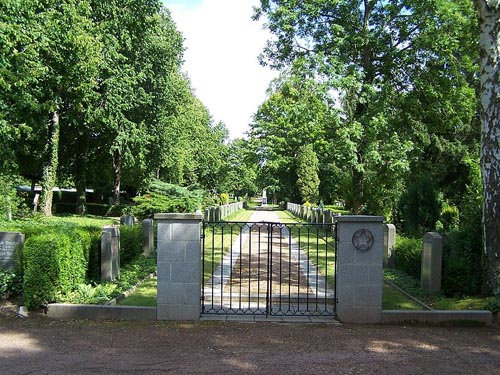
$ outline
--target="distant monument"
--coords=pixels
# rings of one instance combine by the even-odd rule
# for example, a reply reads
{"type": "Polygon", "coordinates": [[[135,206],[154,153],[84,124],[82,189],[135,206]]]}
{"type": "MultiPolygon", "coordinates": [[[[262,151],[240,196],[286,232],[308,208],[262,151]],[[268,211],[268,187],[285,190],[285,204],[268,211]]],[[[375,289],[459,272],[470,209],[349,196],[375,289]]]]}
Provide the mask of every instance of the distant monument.
{"type": "Polygon", "coordinates": [[[262,206],[267,205],[267,196],[266,189],[263,189],[262,196],[262,206]]]}

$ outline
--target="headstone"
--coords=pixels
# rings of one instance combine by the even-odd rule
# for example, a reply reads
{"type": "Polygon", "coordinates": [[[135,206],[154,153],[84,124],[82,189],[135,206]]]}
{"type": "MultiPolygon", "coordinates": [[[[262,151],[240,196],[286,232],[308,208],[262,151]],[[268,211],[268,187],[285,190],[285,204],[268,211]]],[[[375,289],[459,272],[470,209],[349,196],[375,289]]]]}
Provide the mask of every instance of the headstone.
{"type": "Polygon", "coordinates": [[[101,280],[106,281],[111,281],[119,277],[120,271],[120,233],[118,227],[109,226],[103,228],[101,235],[101,280]]]}
{"type": "Polygon", "coordinates": [[[436,232],[429,232],[424,235],[423,242],[422,260],[421,269],[421,285],[423,290],[430,292],[436,292],[441,290],[441,278],[442,256],[442,236],[436,232]]]}
{"type": "Polygon", "coordinates": [[[396,227],[392,224],[384,224],[384,267],[388,267],[393,268],[395,263],[394,247],[396,240],[396,227]]]}
{"type": "Polygon", "coordinates": [[[154,247],[154,235],[153,220],[151,219],[144,219],[142,222],[143,244],[143,255],[148,256],[153,251],[154,247]]]}
{"type": "Polygon", "coordinates": [[[0,268],[5,269],[16,269],[17,258],[16,249],[17,247],[21,252],[24,245],[24,241],[25,237],[23,233],[15,232],[0,232],[0,268]]]}
{"type": "Polygon", "coordinates": [[[134,225],[135,218],[133,216],[129,215],[125,215],[120,218],[120,224],[123,225],[131,226],[134,225]]]}

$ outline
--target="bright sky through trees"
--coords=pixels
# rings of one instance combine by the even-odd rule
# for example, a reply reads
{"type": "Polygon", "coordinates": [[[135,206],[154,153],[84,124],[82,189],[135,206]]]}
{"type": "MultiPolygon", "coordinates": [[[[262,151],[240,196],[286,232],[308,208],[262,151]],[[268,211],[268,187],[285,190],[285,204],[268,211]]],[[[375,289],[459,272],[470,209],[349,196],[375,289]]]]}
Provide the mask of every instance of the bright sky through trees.
{"type": "Polygon", "coordinates": [[[257,57],[261,52],[269,35],[262,27],[262,23],[252,21],[253,7],[259,5],[258,0],[163,0],[164,4],[171,10],[173,19],[184,36],[186,48],[184,70],[188,72],[197,96],[208,108],[215,122],[223,121],[229,129],[231,138],[242,137],[259,105],[265,100],[265,92],[271,79],[278,74],[259,65],[257,57]]]}

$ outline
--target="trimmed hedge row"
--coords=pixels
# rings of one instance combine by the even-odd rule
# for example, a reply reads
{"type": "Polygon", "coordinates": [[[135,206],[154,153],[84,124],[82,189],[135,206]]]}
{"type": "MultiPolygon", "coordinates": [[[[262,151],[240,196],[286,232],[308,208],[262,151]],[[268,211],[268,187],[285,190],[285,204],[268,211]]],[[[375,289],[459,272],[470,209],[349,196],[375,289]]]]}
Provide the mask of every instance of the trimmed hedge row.
{"type": "Polygon", "coordinates": [[[56,300],[59,293],[64,294],[68,293],[77,285],[85,282],[89,257],[89,251],[92,243],[90,234],[82,230],[76,230],[66,233],[56,231],[31,237],[25,243],[23,260],[24,264],[24,301],[29,309],[37,308],[56,300]]]}
{"type": "MultiPolygon", "coordinates": [[[[0,225],[2,230],[25,232],[26,240],[23,253],[21,269],[25,275],[18,275],[24,280],[24,301],[29,309],[35,309],[54,301],[65,300],[82,284],[100,281],[100,238],[102,229],[99,225],[89,224],[81,225],[69,222],[48,222],[26,221],[0,225]]],[[[121,254],[121,263],[122,267],[135,261],[142,253],[142,236],[141,225],[135,226],[121,226],[120,230],[121,254]]]]}

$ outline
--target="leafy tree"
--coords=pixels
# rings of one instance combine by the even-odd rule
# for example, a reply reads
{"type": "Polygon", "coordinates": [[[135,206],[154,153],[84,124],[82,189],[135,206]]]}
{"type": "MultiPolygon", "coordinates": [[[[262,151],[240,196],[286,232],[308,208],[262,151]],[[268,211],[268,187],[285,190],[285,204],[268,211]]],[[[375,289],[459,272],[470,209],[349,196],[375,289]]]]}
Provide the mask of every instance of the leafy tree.
{"type": "Polygon", "coordinates": [[[299,61],[289,72],[282,73],[281,77],[273,82],[269,90],[267,99],[259,108],[254,117],[254,121],[251,125],[249,146],[254,152],[254,164],[259,166],[258,177],[260,189],[266,188],[269,193],[279,200],[284,199],[299,200],[300,196],[297,186],[296,157],[300,147],[307,143],[313,143],[322,155],[326,154],[325,148],[326,144],[325,139],[327,128],[332,127],[338,122],[335,111],[331,109],[331,100],[327,86],[315,81],[299,61]]]}
{"type": "MultiPolygon", "coordinates": [[[[332,170],[341,169],[342,189],[349,206],[355,212],[386,213],[397,201],[411,167],[416,172],[425,164],[430,165],[437,160],[442,170],[460,155],[460,151],[472,152],[469,147],[455,147],[453,154],[447,155],[442,152],[449,143],[474,142],[472,117],[475,109],[474,89],[475,65],[473,9],[469,1],[431,0],[422,1],[404,0],[391,1],[371,0],[332,0],[290,1],[286,2],[262,0],[254,16],[268,18],[268,27],[276,38],[268,43],[261,61],[276,68],[288,67],[299,59],[306,59],[319,78],[327,82],[339,95],[341,125],[334,132],[338,141],[332,148],[344,159],[341,164],[331,163],[332,170]]],[[[442,184],[454,183],[465,175],[455,176],[450,173],[442,184]]],[[[431,171],[441,177],[435,169],[431,171]]]]}
{"type": "Polygon", "coordinates": [[[481,132],[481,168],[483,184],[483,223],[484,245],[484,283],[483,288],[486,293],[500,295],[500,239],[498,235],[500,226],[500,215],[499,211],[500,199],[500,152],[499,148],[500,138],[499,120],[500,116],[500,99],[497,93],[500,79],[500,61],[499,44],[500,36],[498,26],[500,19],[500,0],[474,0],[478,13],[480,34],[479,43],[481,62],[481,98],[480,112],[482,125],[481,132]]]}
{"type": "Polygon", "coordinates": [[[297,186],[303,202],[317,202],[319,194],[319,190],[320,180],[318,176],[319,162],[311,144],[300,146],[296,159],[297,159],[297,186]]]}
{"type": "MultiPolygon", "coordinates": [[[[90,14],[90,7],[88,1],[68,1],[23,2],[19,7],[23,9],[18,20],[18,14],[10,13],[15,25],[23,27],[17,38],[17,43],[11,45],[12,52],[16,54],[26,50],[31,52],[20,58],[25,68],[31,65],[35,68],[30,73],[29,85],[21,86],[21,95],[14,93],[12,98],[19,107],[14,109],[13,118],[18,121],[26,121],[37,138],[42,140],[44,147],[43,153],[44,157],[41,178],[42,191],[41,206],[45,215],[50,216],[52,209],[52,189],[57,181],[57,175],[61,121],[65,125],[83,114],[95,95],[96,77],[97,67],[100,60],[100,44],[94,32],[90,14]],[[20,99],[23,95],[25,100],[20,99]]],[[[8,11],[16,12],[15,6],[7,7],[8,11]]],[[[11,69],[6,77],[13,79],[11,69]]],[[[27,84],[26,78],[20,81],[27,84]]]]}

